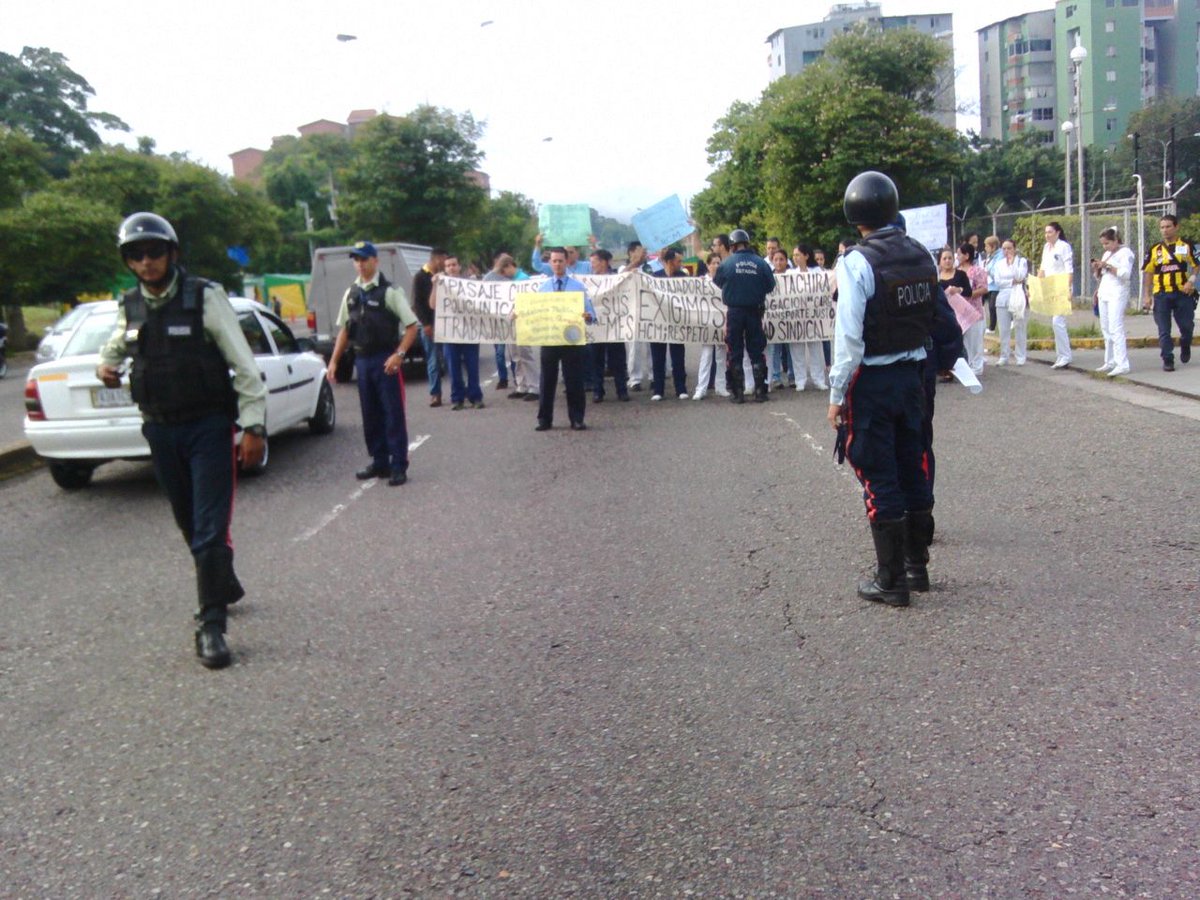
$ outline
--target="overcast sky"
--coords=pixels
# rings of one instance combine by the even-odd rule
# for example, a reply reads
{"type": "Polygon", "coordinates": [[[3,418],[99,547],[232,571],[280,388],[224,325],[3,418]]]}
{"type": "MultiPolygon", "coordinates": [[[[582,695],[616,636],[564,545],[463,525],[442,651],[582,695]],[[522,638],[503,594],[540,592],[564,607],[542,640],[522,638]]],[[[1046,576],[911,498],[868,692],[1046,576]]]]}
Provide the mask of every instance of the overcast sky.
{"type": "MultiPolygon", "coordinates": [[[[422,102],[469,112],[487,124],[480,144],[494,189],[519,191],[539,202],[586,203],[620,219],[675,192],[686,200],[705,185],[709,169],[704,148],[713,124],[736,99],[755,101],[767,83],[767,37],[774,29],[821,20],[830,10],[830,2],[749,5],[737,13],[732,3],[647,4],[618,1],[594,7],[587,4],[461,0],[447,3],[289,0],[123,3],[106,0],[0,0],[0,50],[16,55],[27,45],[59,50],[96,91],[90,108],[116,114],[130,125],[131,133],[106,136],[132,146],[141,134],[155,138],[159,152],[186,151],[192,159],[230,173],[229,153],[247,147],[269,148],[272,136],[295,133],[296,126],[321,118],[344,122],[351,109],[370,108],[401,115],[422,102]],[[338,42],[338,33],[357,35],[355,42],[338,42]]],[[[1050,6],[1052,1],[1017,4],[1005,9],[933,0],[883,0],[884,15],[954,12],[958,102],[978,106],[976,30],[1003,16],[1050,6]]],[[[978,128],[978,114],[959,118],[959,128],[978,128]]]]}

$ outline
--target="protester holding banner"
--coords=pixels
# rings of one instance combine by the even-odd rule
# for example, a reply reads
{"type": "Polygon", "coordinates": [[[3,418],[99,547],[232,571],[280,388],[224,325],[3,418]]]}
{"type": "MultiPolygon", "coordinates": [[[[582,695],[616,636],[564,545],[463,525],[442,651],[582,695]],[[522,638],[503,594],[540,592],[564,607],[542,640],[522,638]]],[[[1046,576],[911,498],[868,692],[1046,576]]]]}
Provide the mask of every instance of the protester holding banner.
{"type": "Polygon", "coordinates": [[[1028,302],[1026,287],[1029,270],[1028,261],[1018,254],[1013,239],[1006,239],[1001,246],[1002,258],[993,265],[993,275],[998,289],[996,301],[999,336],[999,355],[997,366],[1007,365],[1010,354],[1010,333],[1015,329],[1015,353],[1016,365],[1025,366],[1027,353],[1027,313],[1028,302]]]}
{"type": "Polygon", "coordinates": [[[984,366],[984,355],[983,338],[985,325],[984,320],[984,302],[987,292],[987,273],[979,263],[975,246],[968,242],[963,242],[957,249],[957,262],[959,270],[967,275],[970,291],[965,295],[974,311],[979,315],[978,321],[973,323],[964,333],[963,339],[967,354],[968,363],[977,377],[982,373],[984,366]]]}
{"type": "MultiPolygon", "coordinates": [[[[711,381],[718,396],[729,397],[729,392],[726,387],[725,368],[723,364],[714,364],[717,349],[716,345],[709,344],[701,347],[698,368],[698,375],[697,386],[692,397],[694,401],[703,400],[707,393],[711,381]]],[[[706,263],[709,279],[713,277],[722,260],[721,255],[714,252],[709,254],[706,263]]]]}
{"type": "Polygon", "coordinates": [[[442,405],[441,377],[442,364],[440,344],[435,343],[435,312],[433,306],[433,277],[442,271],[447,252],[444,248],[436,247],[431,250],[429,260],[413,278],[412,289],[412,309],[421,324],[421,340],[425,354],[431,407],[438,407],[442,405]]]}
{"type": "Polygon", "coordinates": [[[1135,262],[1132,250],[1122,244],[1119,233],[1114,226],[1101,231],[1100,240],[1103,250],[1102,258],[1091,260],[1094,274],[1099,280],[1097,291],[1099,315],[1105,346],[1105,360],[1097,370],[1106,373],[1111,377],[1129,373],[1130,367],[1127,351],[1124,321],[1125,309],[1129,302],[1131,279],[1135,262]]]}
{"type": "MultiPolygon", "coordinates": [[[[652,370],[652,401],[661,401],[664,395],[666,358],[669,350],[670,355],[674,390],[679,400],[685,400],[689,397],[686,386],[685,349],[683,344],[652,341],[650,347],[652,370]]],[[[667,248],[659,255],[664,269],[655,276],[666,278],[687,277],[687,273],[682,270],[682,260],[680,254],[672,248],[667,248]]]]}
{"type": "MultiPolygon", "coordinates": [[[[593,398],[596,403],[602,402],[605,396],[604,383],[607,372],[611,372],[618,400],[629,402],[626,343],[619,341],[611,342],[597,341],[591,345],[593,398]]],[[[605,249],[598,248],[593,250],[589,260],[592,274],[597,275],[613,274],[611,266],[612,253],[605,249]]]]}
{"type": "MultiPolygon", "coordinates": [[[[789,347],[795,391],[804,391],[807,382],[811,382],[814,387],[820,390],[828,390],[829,386],[826,375],[825,354],[822,347],[823,341],[790,342],[789,347]]],[[[800,271],[821,271],[814,261],[814,251],[807,243],[797,243],[793,250],[792,257],[795,268],[800,271]]]]}
{"type": "MultiPolygon", "coordinates": [[[[445,343],[443,347],[451,383],[451,410],[462,410],[465,402],[469,402],[474,409],[483,409],[484,405],[479,373],[479,358],[480,348],[478,343],[445,343]],[[464,386],[464,371],[467,380],[464,386]]],[[[448,254],[443,264],[443,271],[434,278],[446,276],[457,278],[461,276],[461,263],[455,255],[448,254]]]]}
{"type": "MultiPolygon", "coordinates": [[[[481,281],[512,281],[516,274],[517,268],[514,258],[506,252],[501,252],[495,256],[492,269],[482,275],[481,281]]],[[[499,343],[494,345],[494,353],[497,371],[497,390],[506,390],[509,385],[509,373],[506,361],[507,352],[509,345],[499,343]]]]}
{"type": "MultiPolygon", "coordinates": [[[[1068,282],[1068,297],[1073,293],[1073,251],[1070,244],[1064,238],[1064,233],[1060,224],[1055,220],[1044,227],[1044,233],[1046,242],[1043,248],[1040,265],[1037,274],[1039,278],[1051,275],[1066,274],[1068,282]]],[[[1056,361],[1051,368],[1060,369],[1067,367],[1072,362],[1072,353],[1065,315],[1055,315],[1051,318],[1056,350],[1056,361]]]]}
{"type": "MultiPolygon", "coordinates": [[[[770,375],[769,386],[770,391],[781,390],[787,383],[786,371],[792,372],[792,383],[796,384],[795,366],[790,353],[790,345],[785,342],[769,343],[768,351],[770,375]]],[[[787,254],[778,244],[778,238],[769,238],[767,242],[768,249],[766,257],[776,275],[786,273],[789,269],[789,262],[787,254]]]]}
{"type": "MultiPolygon", "coordinates": [[[[649,354],[646,342],[636,340],[626,342],[628,381],[628,389],[638,392],[642,391],[641,382],[646,378],[649,354]]],[[[619,273],[638,270],[650,273],[645,249],[640,241],[634,240],[627,244],[627,262],[618,269],[619,273]]]]}
{"type": "Polygon", "coordinates": [[[767,369],[765,351],[766,340],[762,325],[767,295],[775,288],[775,278],[769,265],[750,250],[750,235],[744,229],[737,229],[728,236],[733,252],[722,262],[713,280],[722,291],[722,298],[727,310],[726,344],[727,348],[726,369],[733,402],[744,403],[746,384],[741,366],[743,350],[749,351],[753,374],[755,402],[767,402],[767,369]]]}
{"type": "MultiPolygon", "coordinates": [[[[552,427],[554,402],[557,389],[559,369],[561,365],[571,430],[586,430],[584,419],[586,396],[584,385],[585,370],[589,361],[587,345],[543,345],[540,351],[541,373],[538,416],[536,431],[546,431],[552,427]]],[[[566,248],[557,247],[550,249],[551,276],[541,286],[539,293],[579,292],[584,296],[584,322],[594,321],[595,313],[585,287],[581,282],[567,274],[568,254],[566,248]]]]}
{"type": "MultiPolygon", "coordinates": [[[[569,246],[565,248],[567,252],[567,272],[572,275],[583,274],[590,274],[592,270],[589,262],[581,259],[577,247],[569,246]]],[[[531,268],[536,272],[548,276],[552,274],[551,266],[542,260],[542,246],[544,242],[544,235],[540,233],[535,237],[535,243],[531,256],[531,268]]],[[[594,248],[596,240],[594,236],[589,236],[589,244],[594,248]]]]}

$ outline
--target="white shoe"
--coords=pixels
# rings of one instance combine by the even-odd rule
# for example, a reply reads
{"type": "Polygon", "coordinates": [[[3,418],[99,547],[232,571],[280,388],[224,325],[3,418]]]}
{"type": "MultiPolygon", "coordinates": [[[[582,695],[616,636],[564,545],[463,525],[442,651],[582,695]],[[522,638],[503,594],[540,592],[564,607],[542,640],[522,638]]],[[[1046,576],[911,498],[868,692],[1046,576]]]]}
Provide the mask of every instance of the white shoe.
{"type": "Polygon", "coordinates": [[[1008,363],[1008,357],[1000,357],[995,364],[997,366],[1006,366],[1008,363]]]}
{"type": "Polygon", "coordinates": [[[1116,366],[1115,360],[1114,362],[1106,362],[1100,366],[1096,367],[1094,371],[1102,373],[1108,372],[1116,366]]]}
{"type": "Polygon", "coordinates": [[[1025,359],[1019,359],[1015,362],[1017,366],[1023,366],[1027,363],[1025,359]]]}
{"type": "Polygon", "coordinates": [[[655,394],[651,396],[651,401],[660,401],[664,398],[659,394],[655,394]]]}
{"type": "Polygon", "coordinates": [[[706,395],[707,391],[703,389],[698,389],[691,398],[695,401],[700,401],[704,399],[706,395]]]}
{"type": "Polygon", "coordinates": [[[1065,358],[1059,357],[1056,361],[1052,366],[1052,369],[1060,369],[1064,368],[1068,366],[1071,361],[1065,358]]]}
{"type": "Polygon", "coordinates": [[[723,398],[727,398],[731,396],[731,392],[727,390],[722,390],[718,389],[716,392],[718,396],[723,398]]]}
{"type": "Polygon", "coordinates": [[[815,384],[816,389],[821,390],[828,390],[830,385],[826,382],[819,382],[815,384]]]}
{"type": "Polygon", "coordinates": [[[678,399],[685,400],[689,398],[688,392],[680,392],[678,395],[678,399]]]}
{"type": "Polygon", "coordinates": [[[1107,376],[1111,378],[1112,377],[1124,375],[1128,374],[1131,370],[1129,365],[1124,365],[1120,366],[1116,366],[1107,372],[1107,376]]]}
{"type": "Polygon", "coordinates": [[[994,334],[997,332],[993,329],[987,328],[985,330],[985,334],[994,334]]]}
{"type": "Polygon", "coordinates": [[[793,389],[797,392],[803,392],[805,389],[805,383],[797,383],[793,389]]]}

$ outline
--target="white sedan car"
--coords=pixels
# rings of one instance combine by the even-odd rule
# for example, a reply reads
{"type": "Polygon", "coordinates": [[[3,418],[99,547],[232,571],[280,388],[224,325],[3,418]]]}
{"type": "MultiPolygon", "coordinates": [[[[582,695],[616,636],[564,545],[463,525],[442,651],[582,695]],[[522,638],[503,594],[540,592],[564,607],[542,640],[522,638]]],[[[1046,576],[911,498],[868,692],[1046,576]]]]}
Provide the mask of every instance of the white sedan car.
{"type": "MultiPolygon", "coordinates": [[[[31,368],[25,388],[25,434],[36,454],[47,459],[51,475],[60,487],[70,490],[87,486],[97,465],[116,459],[149,459],[150,450],[141,432],[142,418],[129,393],[128,382],[118,388],[106,388],[95,375],[100,349],[114,331],[118,301],[96,302],[88,316],[78,324],[60,358],[31,368]]],[[[230,298],[268,390],[266,424],[269,436],[304,423],[314,434],[327,434],[334,429],[336,415],[333,391],[325,377],[325,361],[309,348],[309,342],[296,339],[286,325],[259,303],[236,297],[230,298]]],[[[266,468],[267,453],[257,471],[266,468]]]]}

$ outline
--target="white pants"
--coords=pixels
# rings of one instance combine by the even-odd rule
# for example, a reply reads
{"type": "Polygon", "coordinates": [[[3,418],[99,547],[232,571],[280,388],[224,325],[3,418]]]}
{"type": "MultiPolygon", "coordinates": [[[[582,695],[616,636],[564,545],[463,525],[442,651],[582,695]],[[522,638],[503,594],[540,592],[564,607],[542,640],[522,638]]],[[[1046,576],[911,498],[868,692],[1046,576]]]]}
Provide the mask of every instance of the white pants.
{"type": "Polygon", "coordinates": [[[1009,347],[1010,335],[1015,324],[1015,354],[1017,363],[1022,365],[1026,362],[1027,344],[1027,315],[1015,321],[1008,307],[997,307],[997,317],[999,330],[1000,360],[1007,362],[1009,358],[1009,347]]]}
{"type": "Polygon", "coordinates": [[[803,390],[807,380],[819,389],[828,389],[822,343],[817,341],[789,343],[789,348],[793,371],[793,380],[797,390],[803,390]]]}
{"type": "Polygon", "coordinates": [[[512,359],[515,365],[514,382],[514,390],[525,393],[540,393],[540,348],[532,346],[509,345],[512,350],[512,359]]]}
{"type": "Polygon", "coordinates": [[[1099,301],[1100,324],[1105,343],[1105,353],[1104,364],[1122,368],[1129,366],[1124,322],[1125,306],[1119,299],[1099,301]]]}
{"type": "Polygon", "coordinates": [[[977,375],[983,371],[984,365],[984,334],[985,322],[981,320],[968,327],[963,336],[964,349],[967,354],[967,361],[973,372],[977,375]]]}
{"type": "Polygon", "coordinates": [[[626,341],[628,372],[628,384],[631,386],[649,378],[648,368],[649,352],[649,344],[641,341],[626,341]]]}
{"type": "Polygon", "coordinates": [[[726,372],[724,362],[724,349],[715,345],[709,345],[701,347],[698,369],[698,378],[695,396],[702,397],[707,393],[709,379],[713,372],[715,359],[716,360],[714,385],[717,393],[724,396],[727,392],[726,379],[726,372]],[[719,361],[717,356],[719,352],[721,356],[719,361]]]}
{"type": "Polygon", "coordinates": [[[1052,324],[1057,358],[1068,361],[1072,361],[1072,352],[1067,327],[1067,316],[1052,316],[1052,324]]]}

